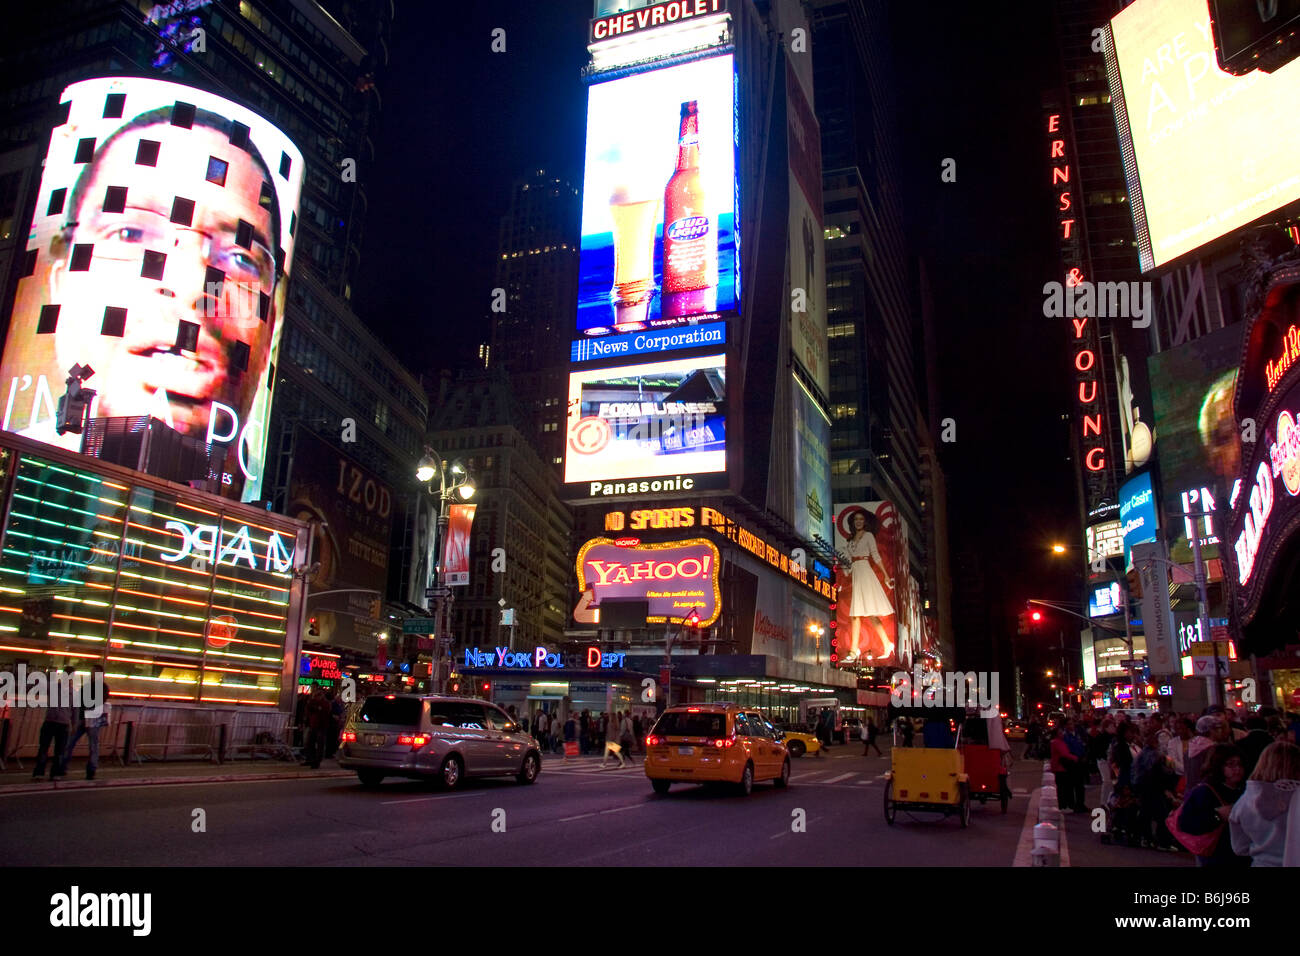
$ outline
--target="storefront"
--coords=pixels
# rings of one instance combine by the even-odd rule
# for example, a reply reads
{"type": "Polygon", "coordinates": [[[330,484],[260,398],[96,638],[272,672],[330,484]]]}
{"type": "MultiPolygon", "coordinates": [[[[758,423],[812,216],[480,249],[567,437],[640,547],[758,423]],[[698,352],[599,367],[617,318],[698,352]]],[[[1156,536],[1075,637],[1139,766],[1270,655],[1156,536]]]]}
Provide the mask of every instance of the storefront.
{"type": "Polygon", "coordinates": [[[302,584],[295,574],[306,546],[307,524],[3,432],[0,436],[0,489],[5,507],[0,559],[0,669],[51,669],[70,665],[83,672],[102,664],[115,703],[150,707],[291,710],[294,701],[302,584]]]}
{"type": "MultiPolygon", "coordinates": [[[[1243,444],[1243,467],[1229,503],[1231,511],[1225,523],[1229,578],[1234,590],[1232,617],[1241,637],[1239,652],[1244,658],[1257,657],[1258,672],[1276,689],[1293,687],[1292,668],[1262,666],[1261,660],[1284,664],[1286,646],[1294,644],[1300,628],[1300,267],[1293,262],[1274,267],[1266,276],[1262,307],[1249,326],[1235,389],[1233,413],[1243,444]]],[[[1288,696],[1277,696],[1274,705],[1294,707],[1288,696]]]]}

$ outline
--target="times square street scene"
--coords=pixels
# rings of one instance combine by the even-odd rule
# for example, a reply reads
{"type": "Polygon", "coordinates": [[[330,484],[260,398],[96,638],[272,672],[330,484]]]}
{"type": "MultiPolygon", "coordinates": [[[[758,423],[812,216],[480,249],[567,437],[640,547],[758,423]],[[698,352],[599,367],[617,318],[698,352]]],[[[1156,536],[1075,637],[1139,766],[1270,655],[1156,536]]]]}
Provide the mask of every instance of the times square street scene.
{"type": "Polygon", "coordinates": [[[6,11],[0,67],[0,860],[6,895],[42,929],[164,939],[185,930],[186,897],[165,867],[212,868],[305,905],[314,893],[281,867],[605,867],[846,867],[899,869],[899,890],[937,877],[961,918],[1047,896],[1031,869],[1053,869],[1062,892],[1092,894],[1085,930],[1175,929],[1220,934],[1278,924],[1281,887],[1266,871],[1300,864],[1300,156],[1300,4],[1201,0],[1056,0],[988,6],[879,0],[557,0],[464,5],[415,0],[52,0],[6,11]]]}

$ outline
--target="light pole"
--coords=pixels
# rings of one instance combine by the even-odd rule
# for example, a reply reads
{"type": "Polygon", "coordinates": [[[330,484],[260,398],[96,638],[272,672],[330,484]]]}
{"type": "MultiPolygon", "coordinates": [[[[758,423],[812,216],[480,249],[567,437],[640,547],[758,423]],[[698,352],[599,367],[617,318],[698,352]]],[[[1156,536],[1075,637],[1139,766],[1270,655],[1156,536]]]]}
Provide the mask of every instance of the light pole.
{"type": "Polygon", "coordinates": [[[443,654],[448,637],[451,592],[442,579],[442,567],[444,562],[448,521],[448,505],[454,493],[464,500],[472,498],[476,489],[464,465],[458,459],[448,465],[436,451],[426,446],[425,453],[417,465],[416,479],[424,485],[429,495],[438,497],[439,507],[437,525],[437,534],[434,564],[426,578],[426,591],[425,608],[433,612],[435,632],[431,689],[440,695],[445,692],[443,673],[443,654]],[[430,576],[433,581],[435,607],[429,608],[427,591],[430,576]],[[433,481],[436,474],[439,488],[434,489],[433,481]]]}
{"type": "Polygon", "coordinates": [[[821,666],[820,653],[821,640],[825,633],[825,628],[813,622],[809,624],[809,633],[814,637],[816,652],[816,665],[821,666]]]}

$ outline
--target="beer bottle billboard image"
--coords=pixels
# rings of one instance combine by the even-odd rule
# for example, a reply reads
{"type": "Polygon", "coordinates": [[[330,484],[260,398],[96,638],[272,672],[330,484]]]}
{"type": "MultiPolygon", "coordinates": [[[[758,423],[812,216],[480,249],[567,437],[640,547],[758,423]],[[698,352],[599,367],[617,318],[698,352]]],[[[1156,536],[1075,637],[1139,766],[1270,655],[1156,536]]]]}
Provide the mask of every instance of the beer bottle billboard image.
{"type": "Polygon", "coordinates": [[[730,54],[596,83],[589,91],[577,326],[580,335],[598,335],[699,322],[736,307],[738,285],[736,221],[734,64],[730,54]]]}

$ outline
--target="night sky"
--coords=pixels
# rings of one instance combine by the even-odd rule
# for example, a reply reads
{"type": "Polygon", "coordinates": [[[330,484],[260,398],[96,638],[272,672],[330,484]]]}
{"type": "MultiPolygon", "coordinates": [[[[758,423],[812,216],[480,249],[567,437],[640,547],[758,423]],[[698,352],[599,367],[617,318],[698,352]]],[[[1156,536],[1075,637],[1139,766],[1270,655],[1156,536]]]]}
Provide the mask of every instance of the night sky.
{"type": "MultiPolygon", "coordinates": [[[[925,258],[934,294],[938,352],[939,418],[954,418],[958,441],[940,448],[947,479],[953,552],[964,547],[980,555],[994,632],[1004,634],[1029,596],[1077,601],[1076,562],[1049,556],[1052,540],[1080,543],[1074,473],[1067,459],[1069,380],[1065,331],[1042,317],[1042,283],[1055,276],[1052,206],[1039,130],[1041,90],[1057,82],[1047,4],[945,5],[941,19],[926,5],[898,2],[892,33],[902,117],[897,144],[905,180],[898,184],[913,252],[925,258]],[[957,182],[940,182],[941,161],[957,159],[957,182]]],[[[489,4],[399,4],[389,72],[379,85],[384,107],[373,169],[360,168],[371,201],[360,277],[352,299],[359,314],[415,372],[468,366],[488,332],[486,325],[499,227],[515,179],[538,167],[580,182],[586,95],[580,79],[591,0],[508,1],[489,4]],[[492,30],[505,29],[507,53],[491,52],[492,30]]],[[[959,619],[954,622],[961,666],[984,664],[980,648],[962,652],[963,635],[981,625],[959,619]]]]}

